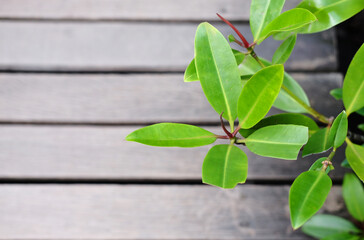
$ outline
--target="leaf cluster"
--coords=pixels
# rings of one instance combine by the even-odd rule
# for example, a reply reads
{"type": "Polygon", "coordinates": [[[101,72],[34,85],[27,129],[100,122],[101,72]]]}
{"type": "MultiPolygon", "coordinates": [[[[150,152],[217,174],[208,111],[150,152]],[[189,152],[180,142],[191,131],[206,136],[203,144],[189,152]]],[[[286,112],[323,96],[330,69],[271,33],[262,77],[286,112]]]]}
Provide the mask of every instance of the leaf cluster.
{"type": "MultiPolygon", "coordinates": [[[[338,116],[330,118],[319,113],[311,107],[308,97],[301,86],[284,69],[284,63],[289,59],[299,34],[307,34],[326,30],[349,18],[364,8],[364,0],[304,0],[295,8],[281,13],[285,0],[252,0],[250,12],[250,25],[254,41],[249,44],[242,34],[229,21],[217,15],[236,32],[240,40],[231,35],[227,39],[213,26],[206,22],[199,24],[195,37],[194,57],[186,69],[184,77],[184,82],[199,82],[206,97],[211,106],[216,112],[216,117],[220,116],[221,125],[225,135],[219,135],[193,125],[174,123],[159,123],[136,130],[127,136],[126,140],[159,147],[196,147],[212,144],[218,139],[226,140],[226,144],[213,145],[205,157],[202,168],[202,179],[204,183],[224,188],[234,188],[237,184],[246,182],[248,174],[248,158],[244,151],[236,145],[242,145],[257,155],[288,160],[296,160],[301,148],[303,157],[314,154],[330,151],[328,156],[316,160],[309,170],[299,175],[291,186],[289,200],[292,228],[299,228],[315,214],[323,205],[332,185],[332,181],[328,174],[333,169],[332,160],[337,148],[347,143],[346,151],[347,163],[361,180],[364,181],[364,147],[352,142],[348,135],[348,116],[355,112],[364,115],[364,45],[360,48],[349,66],[342,89],[335,89],[330,93],[338,100],[343,100],[345,108],[338,116]],[[270,36],[282,42],[275,52],[271,61],[257,57],[254,49],[270,36]],[[265,117],[272,107],[288,112],[265,117]],[[229,42],[238,44],[244,51],[232,49],[229,42]],[[320,128],[313,119],[321,122],[325,126],[320,128]],[[225,126],[224,119],[229,123],[229,131],[225,126]]],[[[312,218],[305,226],[308,233],[313,232],[312,236],[323,237],[324,228],[316,229],[322,219],[332,222],[332,226],[342,224],[342,228],[334,228],[331,232],[337,234],[357,234],[358,230],[344,220],[323,215],[312,218]]],[[[362,186],[353,173],[345,177],[344,186],[344,197],[350,213],[359,221],[364,221],[363,217],[356,209],[358,203],[364,204],[364,197],[351,197],[362,186]]]]}

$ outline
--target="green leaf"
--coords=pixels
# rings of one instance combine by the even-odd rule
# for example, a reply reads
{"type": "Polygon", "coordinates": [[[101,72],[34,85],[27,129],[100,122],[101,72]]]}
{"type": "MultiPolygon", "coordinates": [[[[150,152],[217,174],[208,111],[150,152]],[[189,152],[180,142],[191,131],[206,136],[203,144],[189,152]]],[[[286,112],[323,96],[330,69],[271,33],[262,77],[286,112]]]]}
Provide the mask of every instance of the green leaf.
{"type": "Polygon", "coordinates": [[[272,65],[261,70],[254,74],[250,80],[246,83],[240,95],[238,102],[238,113],[239,123],[242,128],[249,128],[253,126],[263,118],[267,114],[276,98],[279,92],[283,81],[284,71],[283,65],[272,65]]]}
{"type": "Polygon", "coordinates": [[[334,121],[330,129],[329,138],[333,143],[333,147],[336,148],[340,147],[344,142],[347,135],[348,129],[348,121],[347,116],[345,111],[344,111],[338,115],[334,121]]]}
{"type": "Polygon", "coordinates": [[[348,240],[359,240],[360,238],[360,236],[356,235],[352,235],[351,233],[347,233],[343,232],[345,233],[339,233],[327,236],[327,237],[320,239],[323,240],[345,240],[343,239],[348,240]]]}
{"type": "Polygon", "coordinates": [[[356,127],[359,127],[357,128],[364,132],[364,124],[360,124],[356,127]]]}
{"type": "MultiPolygon", "coordinates": [[[[195,62],[195,57],[190,63],[187,68],[184,74],[184,82],[188,82],[199,81],[199,79],[196,71],[195,62]]],[[[243,61],[245,57],[245,54],[237,50],[233,49],[231,49],[234,55],[237,65],[240,65],[243,61]]]]}
{"type": "MultiPolygon", "coordinates": [[[[309,169],[311,171],[321,171],[323,166],[322,162],[326,160],[327,158],[328,157],[323,157],[321,158],[320,158],[313,163],[309,169]]],[[[331,168],[327,167],[325,172],[326,172],[327,175],[330,171],[330,169],[331,168]]]]}
{"type": "Polygon", "coordinates": [[[255,40],[259,39],[260,36],[263,29],[274,19],[279,16],[283,7],[285,0],[253,0],[255,1],[251,1],[250,14],[250,26],[254,39],[255,40]]]}
{"type": "Polygon", "coordinates": [[[324,152],[331,148],[333,144],[332,140],[329,138],[330,128],[322,128],[312,135],[309,139],[302,152],[302,156],[304,157],[312,154],[324,152]]]}
{"type": "Polygon", "coordinates": [[[308,128],[304,126],[288,125],[272,125],[257,130],[253,133],[247,138],[245,140],[246,145],[249,150],[258,155],[269,157],[279,158],[283,159],[292,160],[296,160],[299,151],[303,144],[307,143],[308,137],[308,128]]]}
{"type": "Polygon", "coordinates": [[[364,107],[356,111],[356,113],[362,116],[364,116],[364,107]]]}
{"type": "Polygon", "coordinates": [[[241,75],[241,79],[242,81],[246,81],[250,79],[253,75],[254,74],[249,74],[245,75],[241,75]]]}
{"type": "Polygon", "coordinates": [[[291,113],[281,113],[283,114],[279,114],[268,117],[263,119],[250,129],[240,129],[239,132],[243,137],[247,137],[254,132],[259,129],[263,127],[280,124],[286,124],[299,125],[308,127],[310,132],[314,132],[318,130],[319,130],[319,128],[314,120],[306,116],[301,114],[291,113]]]}
{"type": "Polygon", "coordinates": [[[246,155],[242,150],[237,147],[233,145],[227,145],[217,145],[211,148],[205,158],[202,169],[202,178],[203,182],[209,184],[223,188],[233,188],[239,183],[243,183],[246,181],[248,168],[248,159],[246,155]]]}
{"type": "Polygon", "coordinates": [[[273,39],[277,40],[278,41],[282,41],[286,39],[292,35],[297,34],[297,31],[290,31],[288,32],[280,32],[273,34],[273,39]]]}
{"type": "Polygon", "coordinates": [[[331,95],[337,100],[341,100],[342,98],[342,88],[335,88],[337,89],[333,89],[330,91],[330,95],[331,95]]]}
{"type": "Polygon", "coordinates": [[[237,65],[240,65],[243,61],[245,57],[245,54],[237,50],[233,49],[231,49],[234,55],[237,65]]]}
{"type": "Polygon", "coordinates": [[[231,42],[235,42],[236,40],[236,38],[231,34],[229,35],[228,36],[228,41],[231,42]]]}
{"type": "Polygon", "coordinates": [[[231,126],[237,115],[237,103],[242,87],[239,73],[236,61],[229,44],[224,37],[218,30],[208,23],[204,22],[198,26],[195,38],[195,64],[202,88],[208,100],[217,113],[221,114],[223,111],[223,117],[229,121],[231,126]]]}
{"type": "Polygon", "coordinates": [[[335,234],[352,232],[353,233],[359,233],[360,231],[354,224],[347,220],[343,218],[337,216],[324,214],[319,214],[314,216],[308,221],[303,225],[302,230],[304,233],[310,236],[321,239],[335,234]]]}
{"type": "Polygon", "coordinates": [[[195,59],[192,59],[192,60],[186,69],[184,75],[184,82],[186,82],[199,81],[198,76],[196,70],[195,63],[195,59]]]}
{"type": "MultiPolygon", "coordinates": [[[[281,110],[289,112],[299,113],[303,113],[307,112],[301,105],[288,94],[285,90],[281,89],[278,96],[273,104],[273,106],[281,110]]],[[[283,85],[285,86],[299,98],[309,106],[310,106],[309,100],[308,100],[307,96],[302,88],[289,74],[285,72],[284,74],[283,85]]],[[[255,73],[261,69],[260,65],[250,56],[247,56],[245,59],[243,64],[239,66],[239,70],[242,75],[251,74],[255,73]]],[[[270,66],[271,64],[270,62],[264,59],[260,58],[261,60],[266,66],[270,66]]]]}
{"type": "Polygon", "coordinates": [[[283,13],[277,17],[266,26],[262,31],[259,38],[254,40],[259,44],[265,39],[271,35],[278,32],[283,32],[292,31],[296,30],[317,20],[314,14],[313,14],[309,11],[305,9],[296,8],[287,11],[283,13]]]}
{"type": "Polygon", "coordinates": [[[159,123],[142,128],[135,131],[129,134],[126,138],[127,141],[133,141],[148,145],[154,146],[167,147],[196,147],[210,144],[215,142],[216,138],[215,134],[203,129],[196,126],[184,124],[174,123],[159,123]]]}
{"type": "Polygon", "coordinates": [[[272,59],[272,63],[277,64],[283,64],[287,61],[291,54],[295,45],[297,36],[298,35],[294,34],[286,39],[278,48],[275,52],[272,59]]]}
{"type": "Polygon", "coordinates": [[[352,173],[348,173],[346,174],[345,174],[342,188],[344,201],[350,214],[357,220],[363,223],[364,219],[364,192],[363,185],[359,179],[352,173]]]}
{"type": "Polygon", "coordinates": [[[347,146],[346,149],[345,154],[348,161],[351,167],[356,174],[361,180],[362,181],[364,181],[364,147],[353,143],[347,138],[346,139],[347,146]]]}
{"type": "Polygon", "coordinates": [[[318,21],[314,22],[311,24],[299,30],[300,33],[313,33],[323,31],[328,29],[344,21],[364,9],[364,1],[360,0],[303,0],[296,8],[303,8],[308,10],[316,16],[318,21]]]}
{"type": "Polygon", "coordinates": [[[323,205],[328,195],[332,185],[332,182],[330,178],[326,173],[318,171],[308,171],[304,172],[297,177],[293,183],[290,189],[289,196],[289,202],[291,221],[292,226],[295,230],[301,226],[317,212],[323,205]]]}
{"type": "MultiPolygon", "coordinates": [[[[347,111],[347,115],[350,115],[351,113],[356,111],[363,107],[364,107],[364,70],[363,72],[364,66],[364,43],[357,52],[354,57],[350,64],[344,80],[343,87],[343,99],[344,105],[347,111]]],[[[364,5],[364,0],[363,3],[364,5]]]]}

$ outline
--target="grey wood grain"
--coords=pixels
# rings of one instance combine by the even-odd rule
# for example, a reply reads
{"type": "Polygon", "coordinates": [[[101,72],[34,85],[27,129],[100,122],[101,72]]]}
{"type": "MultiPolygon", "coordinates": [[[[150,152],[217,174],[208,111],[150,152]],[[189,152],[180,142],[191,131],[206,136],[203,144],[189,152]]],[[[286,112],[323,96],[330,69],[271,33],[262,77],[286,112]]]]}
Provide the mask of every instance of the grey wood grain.
{"type": "MultiPolygon", "coordinates": [[[[0,18],[13,19],[50,19],[63,20],[67,19],[98,20],[173,20],[181,21],[202,20],[217,20],[215,13],[218,12],[222,14],[228,19],[233,20],[245,21],[249,19],[250,0],[121,0],[105,0],[101,1],[97,0],[49,0],[45,1],[39,0],[0,0],[0,18]]],[[[285,8],[288,9],[292,8],[298,4],[298,0],[287,1],[285,8]]]]}
{"type": "MultiPolygon", "coordinates": [[[[204,95],[199,82],[184,83],[182,74],[130,74],[125,75],[89,74],[9,74],[0,74],[0,120],[14,122],[50,122],[97,123],[127,123],[138,124],[168,121],[191,123],[218,123],[218,115],[209,104],[204,95]]],[[[328,116],[336,116],[342,109],[342,105],[328,94],[330,90],[341,86],[342,78],[340,74],[332,73],[328,74],[292,74],[306,91],[314,108],[328,116]]],[[[270,114],[280,112],[277,110],[272,110],[270,114]]]]}
{"type": "MultiPolygon", "coordinates": [[[[20,21],[0,21],[0,70],[74,71],[184,71],[194,54],[193,45],[197,23],[156,23],[134,22],[62,22],[32,21],[28,22],[20,21]]],[[[322,33],[300,36],[290,60],[286,63],[286,68],[291,70],[330,71],[337,69],[337,61],[335,53],[334,30],[322,33]]],[[[279,43],[270,39],[257,48],[257,52],[268,58],[272,56],[279,43]]],[[[232,32],[227,25],[215,24],[226,36],[232,32]]],[[[238,25],[245,35],[251,35],[248,24],[238,25]]]]}
{"type": "MultiPolygon", "coordinates": [[[[0,219],[0,239],[239,239],[280,240],[311,239],[298,231],[294,232],[290,226],[288,206],[288,186],[263,186],[245,185],[232,190],[223,190],[207,186],[173,186],[93,185],[0,185],[1,198],[0,219]]],[[[329,213],[337,213],[345,210],[339,187],[334,187],[331,192],[322,210],[329,213]]]]}
{"type": "MultiPolygon", "coordinates": [[[[0,129],[0,178],[5,179],[66,179],[107,180],[200,180],[202,163],[204,158],[211,146],[207,146],[196,148],[162,148],[152,147],[124,140],[127,135],[141,126],[127,127],[101,127],[71,126],[26,126],[2,125],[0,129]]],[[[247,153],[249,161],[248,180],[268,180],[272,181],[287,180],[292,180],[302,172],[308,170],[310,166],[320,156],[300,158],[296,161],[291,161],[261,157],[249,152],[246,147],[240,147],[247,153]]],[[[341,179],[345,170],[339,166],[344,157],[344,150],[340,148],[333,161],[336,169],[329,174],[335,179],[341,179]]],[[[223,134],[221,127],[204,127],[217,134],[223,134]]],[[[226,140],[218,140],[216,144],[225,144],[226,140]]]]}

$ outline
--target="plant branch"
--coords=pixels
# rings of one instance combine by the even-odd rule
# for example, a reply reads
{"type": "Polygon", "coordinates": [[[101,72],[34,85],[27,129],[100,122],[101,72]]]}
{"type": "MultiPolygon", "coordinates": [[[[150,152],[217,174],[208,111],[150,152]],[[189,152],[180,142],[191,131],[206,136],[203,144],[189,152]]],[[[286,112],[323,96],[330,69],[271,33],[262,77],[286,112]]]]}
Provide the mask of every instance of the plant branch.
{"type": "Polygon", "coordinates": [[[323,123],[328,124],[330,124],[330,122],[328,118],[321,114],[311,107],[309,106],[298,97],[284,85],[282,83],[282,89],[287,92],[288,96],[289,95],[304,108],[308,111],[309,115],[310,114],[317,119],[323,123]]]}
{"type": "Polygon", "coordinates": [[[221,126],[223,130],[230,139],[233,138],[233,135],[227,130],[225,126],[222,118],[223,112],[220,114],[220,118],[221,126]]]}
{"type": "Polygon", "coordinates": [[[329,168],[330,166],[331,171],[332,170],[334,169],[332,165],[332,159],[334,156],[336,152],[336,149],[334,148],[328,157],[323,161],[322,162],[323,166],[322,171],[325,172],[328,166],[329,168]]]}
{"type": "Polygon", "coordinates": [[[244,45],[244,47],[248,49],[250,45],[249,44],[249,43],[237,28],[231,23],[220,15],[221,14],[216,13],[218,17],[232,28],[242,41],[244,45]]]}

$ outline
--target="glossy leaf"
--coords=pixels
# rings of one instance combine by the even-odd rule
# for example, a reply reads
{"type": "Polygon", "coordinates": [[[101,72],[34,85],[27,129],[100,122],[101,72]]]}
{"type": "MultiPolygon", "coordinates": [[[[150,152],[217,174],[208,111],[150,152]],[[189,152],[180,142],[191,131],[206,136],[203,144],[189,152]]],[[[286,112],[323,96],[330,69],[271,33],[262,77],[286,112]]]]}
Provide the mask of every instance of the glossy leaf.
{"type": "Polygon", "coordinates": [[[245,57],[245,54],[237,50],[233,49],[231,49],[234,55],[237,65],[240,65],[243,61],[245,57]]]}
{"type": "Polygon", "coordinates": [[[295,45],[297,36],[298,35],[294,34],[286,39],[278,48],[275,52],[272,59],[272,63],[275,64],[283,64],[287,61],[291,54],[295,45]]]}
{"type": "Polygon", "coordinates": [[[364,1],[360,0],[304,0],[296,7],[306,9],[310,11],[317,17],[317,21],[299,30],[300,33],[313,33],[323,31],[328,29],[344,21],[364,9],[364,1]]]}
{"type": "MultiPolygon", "coordinates": [[[[320,158],[313,163],[309,169],[311,171],[321,171],[323,166],[322,162],[326,160],[328,158],[324,157],[321,157],[323,158],[320,158]]],[[[330,171],[330,169],[328,166],[325,171],[327,175],[330,171]]]]}
{"type": "Polygon", "coordinates": [[[302,152],[302,156],[305,157],[305,156],[317,153],[325,152],[326,151],[333,146],[333,142],[332,141],[329,137],[330,129],[328,128],[322,128],[312,135],[309,139],[302,152]]]}
{"type": "Polygon", "coordinates": [[[362,116],[364,116],[364,107],[356,111],[356,113],[362,116]]]}
{"type": "Polygon", "coordinates": [[[249,22],[250,22],[250,26],[254,39],[255,40],[259,39],[260,36],[263,29],[274,19],[279,16],[283,7],[285,0],[255,0],[251,1],[250,13],[250,17],[249,22]]]}
{"type": "Polygon", "coordinates": [[[310,236],[321,239],[335,234],[352,232],[353,233],[359,233],[360,231],[354,224],[347,220],[343,218],[337,216],[324,214],[319,214],[314,216],[308,221],[303,225],[302,230],[304,233],[310,236]]]}
{"type": "Polygon", "coordinates": [[[336,148],[340,147],[344,142],[347,135],[348,129],[348,121],[347,116],[345,111],[344,111],[338,115],[334,121],[330,129],[329,138],[333,143],[333,147],[336,148]]]}
{"type": "Polygon", "coordinates": [[[266,26],[262,31],[258,39],[254,40],[259,44],[265,39],[271,35],[278,32],[287,32],[296,30],[317,20],[314,14],[309,11],[305,9],[296,8],[287,11],[283,13],[277,17],[266,26]]]}
{"type": "Polygon", "coordinates": [[[363,222],[364,220],[364,191],[362,182],[352,173],[347,173],[344,178],[342,190],[343,192],[343,197],[347,208],[350,214],[357,220],[363,222]]]}
{"type": "Polygon", "coordinates": [[[246,154],[242,150],[237,147],[233,145],[217,145],[212,147],[206,156],[203,164],[202,171],[202,178],[203,182],[209,184],[223,188],[233,188],[239,183],[243,183],[246,181],[248,168],[248,160],[246,154]]]}
{"type": "Polygon", "coordinates": [[[241,75],[241,80],[246,81],[250,79],[253,75],[254,74],[248,74],[246,75],[241,75]]]}
{"type": "MultiPolygon", "coordinates": [[[[195,59],[192,59],[192,60],[186,69],[185,73],[184,74],[184,82],[188,82],[199,81],[195,65],[195,59]]],[[[241,64],[243,62],[245,55],[241,52],[234,49],[231,49],[234,55],[237,65],[241,64]]]]}
{"type": "Polygon", "coordinates": [[[294,31],[284,32],[280,32],[273,34],[273,39],[277,40],[278,41],[282,41],[286,39],[292,35],[296,34],[297,31],[296,30],[294,31]]]}
{"type": "Polygon", "coordinates": [[[258,155],[269,157],[279,158],[283,159],[292,160],[296,160],[299,151],[302,146],[307,142],[308,138],[308,128],[304,126],[288,125],[273,125],[258,129],[247,138],[245,140],[246,145],[249,150],[258,155]]]}
{"type": "Polygon", "coordinates": [[[351,234],[352,233],[347,233],[343,232],[345,233],[339,233],[327,236],[327,237],[320,239],[323,240],[360,240],[360,236],[351,234]]]}
{"type": "Polygon", "coordinates": [[[362,181],[364,181],[364,147],[353,143],[347,138],[346,141],[347,145],[345,153],[347,159],[351,167],[356,174],[361,180],[362,181]]]}
{"type": "Polygon", "coordinates": [[[184,124],[174,123],[159,123],[142,128],[135,131],[129,134],[125,140],[138,142],[144,144],[153,146],[168,147],[196,147],[210,144],[215,142],[216,138],[215,134],[203,129],[196,126],[184,124]]]}
{"type": "MultiPolygon", "coordinates": [[[[303,113],[307,112],[301,105],[288,94],[285,90],[281,89],[278,96],[273,104],[273,106],[281,110],[288,112],[299,113],[303,113]]],[[[307,96],[302,88],[289,74],[285,72],[284,75],[283,85],[285,86],[299,98],[309,106],[310,104],[307,96]]],[[[247,56],[244,60],[243,64],[239,66],[239,70],[241,75],[251,74],[255,73],[261,69],[260,65],[250,56],[247,56]]],[[[260,58],[263,63],[267,66],[271,65],[271,63],[264,59],[260,58]]]]}
{"type": "Polygon", "coordinates": [[[197,29],[195,40],[195,64],[198,76],[203,90],[208,100],[217,113],[220,114],[223,112],[223,117],[231,123],[236,119],[237,113],[237,102],[242,88],[241,83],[240,76],[235,58],[232,52],[229,44],[224,37],[218,30],[208,23],[205,22],[200,24],[197,29]]]}
{"type": "Polygon", "coordinates": [[[304,172],[297,177],[293,183],[290,189],[289,196],[289,202],[291,221],[292,226],[295,230],[301,226],[317,212],[323,205],[332,186],[332,182],[330,178],[326,173],[319,171],[308,171],[304,172]]]}
{"type": "Polygon", "coordinates": [[[364,124],[360,124],[356,127],[359,127],[357,128],[364,132],[364,124]]]}
{"type": "Polygon", "coordinates": [[[337,89],[333,89],[330,91],[330,95],[331,95],[337,100],[341,100],[342,98],[342,88],[335,88],[337,89]]]}
{"type": "Polygon", "coordinates": [[[263,119],[250,129],[240,129],[239,132],[243,137],[247,137],[254,132],[259,129],[263,127],[280,124],[286,124],[299,125],[308,127],[310,132],[314,132],[318,130],[319,130],[319,128],[314,120],[306,116],[301,114],[291,113],[281,113],[283,114],[279,114],[268,117],[263,119]]]}
{"type": "Polygon", "coordinates": [[[184,75],[184,82],[186,82],[199,81],[198,76],[196,70],[195,63],[195,59],[192,59],[192,60],[186,69],[184,75]]]}
{"type": "Polygon", "coordinates": [[[254,74],[250,80],[246,83],[240,95],[238,102],[238,113],[239,123],[242,128],[250,128],[260,121],[268,112],[279,93],[283,80],[284,70],[283,65],[272,65],[261,70],[254,74]]]}
{"type": "MultiPolygon", "coordinates": [[[[358,110],[364,106],[364,70],[363,72],[364,66],[364,43],[357,52],[354,57],[350,64],[344,80],[343,89],[343,101],[348,115],[358,110]]],[[[364,0],[363,3],[364,5],[364,0]]]]}

